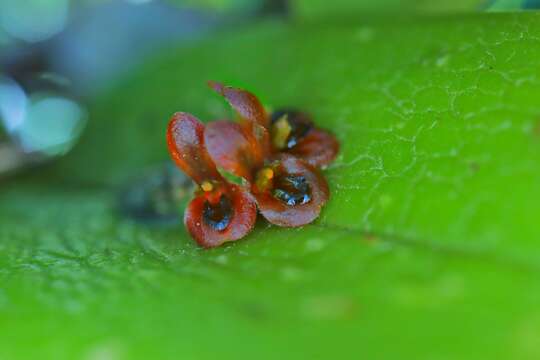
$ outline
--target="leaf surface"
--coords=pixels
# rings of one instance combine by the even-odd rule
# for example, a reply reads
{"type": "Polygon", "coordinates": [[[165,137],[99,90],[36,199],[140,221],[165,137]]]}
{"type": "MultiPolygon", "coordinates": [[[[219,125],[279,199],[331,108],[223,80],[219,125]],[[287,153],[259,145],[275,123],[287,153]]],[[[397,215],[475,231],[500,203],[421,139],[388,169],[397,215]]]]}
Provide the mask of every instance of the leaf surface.
{"type": "Polygon", "coordinates": [[[163,358],[255,358],[478,359],[537,359],[540,355],[539,269],[540,253],[537,220],[540,209],[540,83],[537,60],[540,56],[540,16],[533,14],[490,14],[398,20],[392,23],[312,22],[293,24],[271,23],[220,36],[194,48],[174,50],[143,68],[93,104],[90,125],[79,146],[66,159],[45,173],[47,188],[37,179],[5,185],[0,197],[0,323],[10,334],[0,339],[0,358],[163,358]],[[175,111],[188,111],[207,121],[232,115],[223,101],[205,86],[209,78],[250,89],[270,107],[293,106],[311,112],[317,123],[338,135],[343,149],[337,161],[325,171],[333,196],[318,222],[301,229],[279,229],[262,223],[243,241],[208,252],[195,247],[181,227],[171,229],[149,228],[122,220],[114,211],[112,187],[144,167],[168,159],[164,139],[167,118],[175,111]]]}

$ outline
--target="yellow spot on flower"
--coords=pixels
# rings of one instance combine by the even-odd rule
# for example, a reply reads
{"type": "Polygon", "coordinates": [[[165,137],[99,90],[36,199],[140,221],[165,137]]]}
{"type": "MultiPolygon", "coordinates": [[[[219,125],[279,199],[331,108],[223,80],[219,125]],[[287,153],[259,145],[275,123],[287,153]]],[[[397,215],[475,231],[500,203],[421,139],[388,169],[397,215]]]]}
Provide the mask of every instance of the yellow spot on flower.
{"type": "Polygon", "coordinates": [[[272,184],[272,180],[275,174],[273,169],[266,167],[258,171],[258,172],[256,176],[256,184],[257,188],[261,191],[263,191],[270,187],[272,184]]]}
{"type": "Polygon", "coordinates": [[[274,146],[278,149],[282,149],[286,147],[288,138],[291,133],[292,129],[287,117],[287,114],[285,114],[276,121],[272,126],[272,142],[274,146]]]}
{"type": "Polygon", "coordinates": [[[268,168],[264,168],[262,171],[262,175],[268,179],[272,179],[274,176],[274,171],[272,169],[268,168]]]}
{"type": "Polygon", "coordinates": [[[209,192],[213,190],[213,186],[211,182],[207,181],[204,181],[201,185],[201,189],[205,192],[209,192]]]}

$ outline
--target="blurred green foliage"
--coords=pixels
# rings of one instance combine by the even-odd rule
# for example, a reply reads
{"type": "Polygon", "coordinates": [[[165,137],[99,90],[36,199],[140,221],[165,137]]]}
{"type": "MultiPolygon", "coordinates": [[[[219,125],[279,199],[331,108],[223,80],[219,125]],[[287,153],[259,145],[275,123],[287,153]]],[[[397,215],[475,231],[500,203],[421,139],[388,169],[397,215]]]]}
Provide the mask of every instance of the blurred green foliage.
{"type": "Polygon", "coordinates": [[[320,0],[291,0],[291,6],[296,16],[309,18],[318,17],[324,17],[330,15],[342,15],[374,13],[413,14],[417,13],[426,14],[462,13],[478,11],[514,11],[518,10],[539,8],[540,4],[539,0],[457,0],[453,1],[441,0],[391,0],[369,1],[341,0],[330,1],[320,0]]]}
{"type": "Polygon", "coordinates": [[[244,9],[250,8],[254,8],[260,5],[264,0],[166,0],[168,3],[182,7],[190,7],[203,9],[217,11],[219,12],[244,9]]]}
{"type": "Polygon", "coordinates": [[[528,3],[532,3],[535,1],[519,0],[494,0],[490,2],[489,6],[489,10],[494,11],[504,11],[520,9],[526,7],[528,3]]]}
{"type": "Polygon", "coordinates": [[[458,17],[415,18],[344,22],[320,20],[303,24],[267,23],[231,34],[224,34],[188,50],[171,51],[140,69],[91,106],[91,123],[79,146],[59,164],[35,177],[3,185],[0,200],[0,325],[7,330],[0,340],[0,358],[15,359],[41,358],[126,359],[171,358],[202,359],[274,358],[461,359],[539,359],[539,247],[537,231],[540,192],[539,79],[535,60],[540,54],[540,18],[538,14],[481,14],[458,17]],[[251,89],[269,106],[293,106],[310,111],[318,123],[336,133],[342,144],[342,154],[326,172],[333,196],[318,222],[301,229],[280,229],[260,223],[254,233],[234,244],[207,252],[196,247],[181,227],[170,229],[146,228],[119,218],[114,211],[114,195],[109,188],[148,165],[168,159],[163,138],[168,117],[175,111],[187,111],[207,120],[231,115],[223,101],[204,86],[208,78],[251,89]]]}
{"type": "Polygon", "coordinates": [[[441,0],[391,0],[369,1],[341,0],[330,1],[320,0],[292,0],[291,3],[293,10],[298,17],[322,17],[332,15],[349,15],[365,13],[389,13],[400,14],[423,13],[471,12],[485,8],[491,2],[488,0],[457,0],[453,1],[441,0]]]}

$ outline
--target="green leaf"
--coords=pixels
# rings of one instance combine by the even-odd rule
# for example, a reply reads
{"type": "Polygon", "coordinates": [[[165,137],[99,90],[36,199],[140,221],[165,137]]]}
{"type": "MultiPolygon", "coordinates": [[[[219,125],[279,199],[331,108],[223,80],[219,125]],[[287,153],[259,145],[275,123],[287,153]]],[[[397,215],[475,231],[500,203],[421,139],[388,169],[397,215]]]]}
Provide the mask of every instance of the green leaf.
{"type": "Polygon", "coordinates": [[[390,22],[271,23],[222,36],[194,48],[170,52],[157,61],[150,63],[92,106],[90,126],[76,150],[52,169],[26,181],[4,185],[0,197],[0,321],[5,335],[0,338],[0,359],[48,358],[119,359],[177,358],[195,359],[282,358],[449,359],[538,359],[540,355],[539,269],[540,255],[537,220],[540,209],[540,83],[537,60],[540,55],[540,16],[535,14],[494,14],[397,20],[390,22]],[[320,125],[335,132],[343,147],[337,162],[326,170],[333,196],[318,222],[301,229],[280,229],[260,223],[247,239],[209,252],[196,247],[181,227],[169,229],[143,227],[118,217],[113,207],[114,193],[109,188],[148,165],[168,159],[163,138],[168,117],[175,111],[189,111],[207,121],[232,114],[221,99],[204,86],[209,78],[252,90],[270,106],[293,106],[310,111],[320,125]]]}
{"type": "MultiPolygon", "coordinates": [[[[456,0],[452,1],[440,0],[360,0],[335,0],[331,1],[321,0],[290,0],[293,13],[300,18],[321,18],[328,17],[329,14],[337,14],[345,16],[368,14],[387,13],[397,14],[410,13],[455,13],[476,11],[487,7],[494,2],[499,3],[501,0],[496,1],[488,0],[456,0]]],[[[519,9],[524,0],[502,0],[507,10],[515,9],[519,9]]],[[[502,8],[501,4],[497,4],[498,8],[502,8]]]]}

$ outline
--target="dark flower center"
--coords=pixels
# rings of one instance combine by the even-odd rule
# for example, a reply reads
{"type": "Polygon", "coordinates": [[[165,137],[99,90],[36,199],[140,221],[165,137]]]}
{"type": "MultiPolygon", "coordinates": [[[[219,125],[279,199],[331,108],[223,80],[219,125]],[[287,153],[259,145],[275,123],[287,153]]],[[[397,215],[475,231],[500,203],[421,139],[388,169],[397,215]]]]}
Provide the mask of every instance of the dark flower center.
{"type": "Polygon", "coordinates": [[[277,178],[274,183],[273,196],[290,206],[300,205],[308,203],[311,199],[311,189],[304,176],[289,175],[287,176],[281,176],[277,178]]]}
{"type": "Polygon", "coordinates": [[[271,115],[271,119],[274,141],[277,135],[278,139],[276,143],[280,143],[280,147],[290,149],[296,145],[313,127],[312,123],[309,119],[306,114],[295,110],[284,109],[275,111],[271,115]],[[279,139],[280,137],[284,137],[284,139],[279,139]]]}
{"type": "Polygon", "coordinates": [[[226,229],[230,222],[232,218],[233,214],[233,210],[232,205],[228,197],[221,195],[219,202],[215,204],[212,204],[207,201],[205,202],[203,212],[203,219],[208,226],[217,231],[222,231],[226,229]]]}

